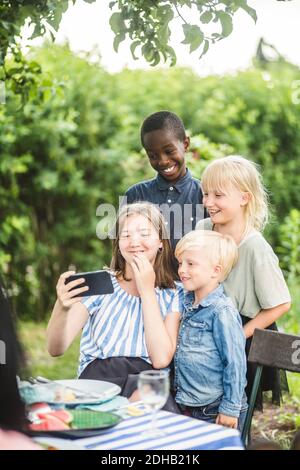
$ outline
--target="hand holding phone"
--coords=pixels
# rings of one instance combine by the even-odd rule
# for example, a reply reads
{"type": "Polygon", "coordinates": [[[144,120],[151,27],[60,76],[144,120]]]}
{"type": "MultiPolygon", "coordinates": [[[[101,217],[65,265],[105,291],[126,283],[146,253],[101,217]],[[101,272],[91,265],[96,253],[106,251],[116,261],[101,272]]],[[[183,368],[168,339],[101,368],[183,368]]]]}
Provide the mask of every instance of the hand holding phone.
{"type": "MultiPolygon", "coordinates": [[[[65,285],[80,278],[84,278],[85,282],[80,285],[80,287],[88,286],[89,289],[73,297],[82,297],[86,296],[97,295],[110,294],[114,292],[114,288],[112,282],[109,272],[102,270],[98,271],[77,273],[68,277],[65,281],[65,285]]],[[[70,292],[74,289],[78,287],[78,286],[71,288],[70,292]]]]}

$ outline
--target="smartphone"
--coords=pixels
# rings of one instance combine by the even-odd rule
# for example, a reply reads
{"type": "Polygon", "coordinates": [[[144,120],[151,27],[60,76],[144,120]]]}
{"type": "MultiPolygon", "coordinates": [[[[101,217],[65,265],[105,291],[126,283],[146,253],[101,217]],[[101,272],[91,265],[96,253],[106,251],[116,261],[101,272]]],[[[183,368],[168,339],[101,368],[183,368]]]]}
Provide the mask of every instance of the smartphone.
{"type": "Polygon", "coordinates": [[[78,273],[67,278],[65,282],[66,284],[74,280],[81,278],[85,278],[85,283],[82,284],[71,289],[71,290],[76,289],[80,287],[88,286],[89,290],[83,292],[73,297],[83,297],[87,296],[96,295],[110,294],[114,292],[114,288],[112,282],[110,274],[107,271],[101,270],[97,271],[78,273]]]}

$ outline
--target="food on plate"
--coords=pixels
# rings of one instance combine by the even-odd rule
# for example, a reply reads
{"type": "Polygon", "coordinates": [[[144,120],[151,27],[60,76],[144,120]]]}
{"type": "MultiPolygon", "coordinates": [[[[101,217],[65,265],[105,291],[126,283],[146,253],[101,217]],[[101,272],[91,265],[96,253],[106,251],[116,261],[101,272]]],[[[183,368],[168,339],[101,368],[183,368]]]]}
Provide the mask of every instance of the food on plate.
{"type": "Polygon", "coordinates": [[[71,414],[71,413],[64,409],[56,409],[58,410],[53,410],[47,413],[37,413],[37,415],[40,419],[44,419],[48,417],[49,416],[56,417],[54,418],[58,419],[64,423],[68,424],[72,422],[73,418],[71,414]]]}
{"type": "Polygon", "coordinates": [[[131,405],[131,406],[129,405],[126,410],[127,410],[127,414],[130,416],[142,416],[144,413],[144,411],[135,406],[131,405]]]}
{"type": "Polygon", "coordinates": [[[81,409],[74,409],[70,410],[64,409],[53,409],[44,403],[40,403],[34,405],[28,409],[28,427],[29,431],[39,432],[60,431],[66,432],[70,431],[73,432],[77,430],[87,430],[112,427],[118,424],[121,420],[120,416],[112,413],[93,410],[81,409]]]}
{"type": "Polygon", "coordinates": [[[77,398],[74,392],[71,390],[67,388],[63,387],[64,388],[58,388],[55,392],[55,400],[59,402],[71,402],[77,398]]]}
{"type": "Polygon", "coordinates": [[[39,412],[40,413],[44,413],[51,412],[52,410],[48,403],[44,402],[39,402],[37,403],[31,404],[29,408],[30,412],[34,414],[39,412]]]}
{"type": "Polygon", "coordinates": [[[64,409],[51,409],[51,407],[45,403],[38,403],[30,407],[30,411],[29,416],[31,422],[28,426],[30,430],[37,431],[42,431],[63,430],[70,429],[70,425],[73,419],[72,414],[68,411],[64,409]]]}
{"type": "Polygon", "coordinates": [[[58,431],[70,429],[69,425],[50,413],[48,414],[44,414],[43,417],[35,422],[29,424],[29,429],[35,431],[58,431]]]}

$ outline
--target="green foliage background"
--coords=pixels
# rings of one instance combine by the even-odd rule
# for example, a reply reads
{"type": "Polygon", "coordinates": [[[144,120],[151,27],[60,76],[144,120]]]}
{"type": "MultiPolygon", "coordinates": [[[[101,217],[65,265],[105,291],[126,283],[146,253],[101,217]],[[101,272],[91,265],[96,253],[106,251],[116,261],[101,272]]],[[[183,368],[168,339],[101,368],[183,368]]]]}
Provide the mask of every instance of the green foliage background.
{"type": "Polygon", "coordinates": [[[153,175],[139,141],[139,129],[142,121],[149,113],[162,109],[170,109],[181,116],[192,138],[191,152],[188,156],[188,164],[194,176],[200,177],[204,167],[211,159],[232,153],[242,154],[260,163],[273,208],[273,219],[266,233],[279,255],[290,281],[297,291],[300,267],[299,255],[300,161],[300,106],[295,99],[295,84],[299,77],[299,69],[282,61],[261,67],[257,66],[232,76],[201,78],[188,69],[177,68],[146,71],[125,70],[112,76],[99,66],[91,63],[88,56],[81,58],[72,54],[66,46],[46,45],[34,52],[28,60],[28,72],[41,65],[43,73],[35,73],[35,86],[24,106],[14,91],[14,80],[8,80],[6,90],[6,103],[0,106],[0,269],[19,316],[36,321],[46,318],[54,301],[56,280],[72,263],[79,270],[92,270],[103,266],[110,259],[110,241],[97,239],[96,228],[100,219],[96,215],[97,205],[112,202],[117,208],[118,198],[130,185],[153,175]]]}

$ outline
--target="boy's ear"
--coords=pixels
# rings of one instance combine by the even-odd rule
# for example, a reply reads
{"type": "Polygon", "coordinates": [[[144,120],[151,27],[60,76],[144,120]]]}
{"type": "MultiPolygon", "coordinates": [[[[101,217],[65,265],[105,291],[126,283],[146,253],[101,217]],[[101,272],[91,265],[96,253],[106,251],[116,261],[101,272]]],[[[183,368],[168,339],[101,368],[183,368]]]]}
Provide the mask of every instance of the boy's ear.
{"type": "Polygon", "coordinates": [[[189,148],[190,144],[190,137],[186,136],[185,140],[184,141],[184,146],[186,152],[189,148]]]}
{"type": "Polygon", "coordinates": [[[216,277],[220,275],[222,271],[222,266],[220,265],[216,265],[215,267],[214,265],[214,270],[213,277],[216,277]]]}

